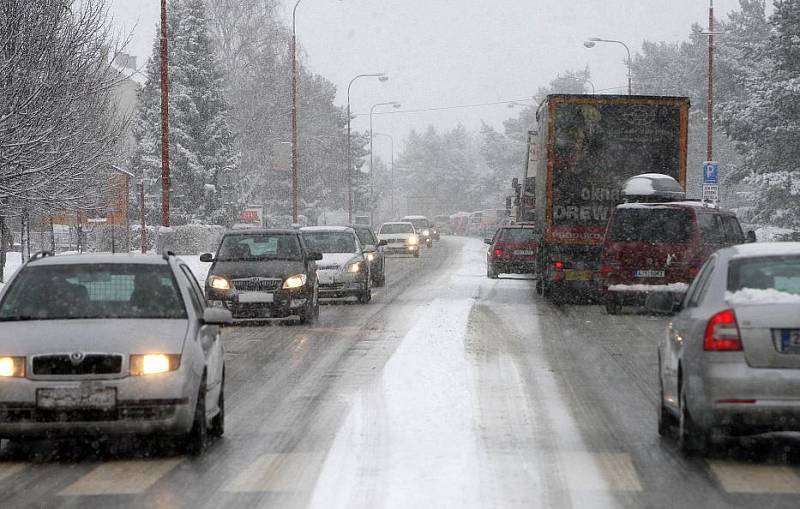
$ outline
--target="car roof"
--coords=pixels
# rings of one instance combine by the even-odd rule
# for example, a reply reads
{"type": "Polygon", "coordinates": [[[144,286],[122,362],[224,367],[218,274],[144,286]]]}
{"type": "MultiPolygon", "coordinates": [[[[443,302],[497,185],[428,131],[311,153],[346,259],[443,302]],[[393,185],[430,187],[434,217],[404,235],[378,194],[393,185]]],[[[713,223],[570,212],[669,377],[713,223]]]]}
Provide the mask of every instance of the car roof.
{"type": "Polygon", "coordinates": [[[525,228],[530,229],[535,229],[535,224],[531,223],[513,223],[515,224],[504,225],[499,228],[502,229],[521,229],[525,228]]]}
{"type": "Polygon", "coordinates": [[[324,226],[313,226],[303,227],[299,230],[302,232],[312,232],[316,231],[323,232],[354,232],[353,228],[348,226],[323,225],[324,226]]]}
{"type": "Polygon", "coordinates": [[[625,203],[616,206],[617,209],[674,209],[678,208],[699,209],[709,213],[727,214],[725,215],[735,214],[731,211],[712,207],[703,202],[694,200],[686,200],[688,201],[664,202],[649,202],[643,203],[639,202],[625,203]]]}
{"type": "Polygon", "coordinates": [[[277,234],[291,234],[295,235],[299,232],[295,229],[283,228],[249,228],[243,229],[227,230],[224,235],[241,235],[245,236],[250,235],[277,234]]]}
{"type": "Polygon", "coordinates": [[[396,221],[394,222],[390,222],[382,223],[381,226],[388,225],[393,225],[398,224],[409,225],[413,226],[413,224],[407,221],[396,221]]]}
{"type": "Polygon", "coordinates": [[[31,266],[47,266],[68,265],[91,264],[140,264],[161,265],[167,263],[163,257],[159,255],[130,254],[124,253],[116,254],[104,253],[92,254],[66,254],[54,256],[46,256],[32,260],[26,265],[31,266]]]}
{"type": "Polygon", "coordinates": [[[407,216],[403,216],[402,220],[403,219],[428,219],[427,216],[419,215],[409,215],[407,216]]]}

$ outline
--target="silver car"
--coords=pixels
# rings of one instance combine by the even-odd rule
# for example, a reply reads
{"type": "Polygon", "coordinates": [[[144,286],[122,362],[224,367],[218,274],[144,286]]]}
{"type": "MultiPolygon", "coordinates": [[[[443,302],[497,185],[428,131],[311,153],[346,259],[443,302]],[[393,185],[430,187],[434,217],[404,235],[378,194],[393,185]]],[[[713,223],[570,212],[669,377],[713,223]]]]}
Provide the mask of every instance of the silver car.
{"type": "MultiPolygon", "coordinates": [[[[800,431],[800,243],[755,243],[719,250],[709,258],[691,285],[658,348],[660,393],[659,433],[664,435],[675,425],[681,449],[687,452],[704,452],[716,437],[780,431],[800,431]]],[[[647,299],[650,310],[667,311],[673,304],[668,294],[653,294],[647,299]]]]}
{"type": "Polygon", "coordinates": [[[221,436],[224,431],[224,356],[220,327],[232,321],[229,310],[207,308],[204,295],[187,265],[173,256],[101,255],[39,256],[22,267],[0,293],[0,438],[113,435],[126,434],[163,434],[176,436],[189,453],[202,453],[210,436],[221,436]]]}

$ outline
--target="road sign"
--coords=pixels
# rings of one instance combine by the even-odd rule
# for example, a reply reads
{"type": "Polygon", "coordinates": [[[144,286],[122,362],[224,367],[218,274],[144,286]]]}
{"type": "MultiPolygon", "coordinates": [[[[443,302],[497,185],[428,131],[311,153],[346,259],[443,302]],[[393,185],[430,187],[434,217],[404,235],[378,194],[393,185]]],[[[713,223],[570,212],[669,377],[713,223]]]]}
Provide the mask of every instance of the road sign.
{"type": "Polygon", "coordinates": [[[718,162],[714,161],[706,161],[703,165],[703,174],[704,178],[703,181],[704,185],[719,185],[719,166],[718,162]]]}
{"type": "Polygon", "coordinates": [[[702,198],[703,202],[712,204],[716,206],[718,202],[718,185],[714,184],[703,184],[703,193],[702,198]]]}

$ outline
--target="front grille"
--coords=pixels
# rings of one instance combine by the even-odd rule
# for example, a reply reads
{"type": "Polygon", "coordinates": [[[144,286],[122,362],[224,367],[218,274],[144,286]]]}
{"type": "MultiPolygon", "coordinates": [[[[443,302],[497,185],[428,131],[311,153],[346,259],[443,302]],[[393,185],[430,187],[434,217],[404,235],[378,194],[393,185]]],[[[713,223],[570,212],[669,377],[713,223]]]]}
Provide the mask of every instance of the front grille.
{"type": "Polygon", "coordinates": [[[241,291],[249,291],[270,292],[278,289],[282,280],[278,279],[260,278],[248,278],[246,279],[233,279],[232,281],[234,289],[241,291]]]}
{"type": "Polygon", "coordinates": [[[338,291],[343,290],[347,287],[347,283],[331,283],[329,284],[320,284],[319,287],[321,290],[328,291],[338,291]]]}
{"type": "Polygon", "coordinates": [[[94,375],[117,374],[121,372],[123,359],[121,355],[96,354],[88,354],[83,357],[82,361],[78,362],[73,362],[68,354],[60,354],[56,355],[46,355],[34,357],[32,363],[32,371],[34,375],[94,375]]]}

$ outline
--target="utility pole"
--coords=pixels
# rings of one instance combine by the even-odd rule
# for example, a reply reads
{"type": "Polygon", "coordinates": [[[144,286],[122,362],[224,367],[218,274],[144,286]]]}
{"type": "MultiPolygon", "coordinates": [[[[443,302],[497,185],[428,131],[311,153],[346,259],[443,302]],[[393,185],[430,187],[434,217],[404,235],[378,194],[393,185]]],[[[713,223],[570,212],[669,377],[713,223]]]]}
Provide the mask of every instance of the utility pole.
{"type": "Polygon", "coordinates": [[[293,8],[292,23],[292,32],[290,44],[292,67],[292,95],[291,118],[292,142],[292,217],[293,223],[298,223],[298,201],[299,197],[298,182],[298,170],[299,160],[298,143],[297,120],[297,73],[296,50],[296,12],[301,0],[297,0],[293,8]]]}
{"type": "Polygon", "coordinates": [[[169,107],[168,62],[167,19],[167,0],[161,0],[160,58],[161,111],[161,156],[162,178],[162,225],[166,227],[170,226],[170,187],[169,142],[169,107]]]}
{"type": "Polygon", "coordinates": [[[713,161],[713,54],[714,50],[713,41],[714,25],[713,4],[713,0],[709,0],[709,22],[708,45],[708,82],[707,105],[707,161],[713,161]]]}

